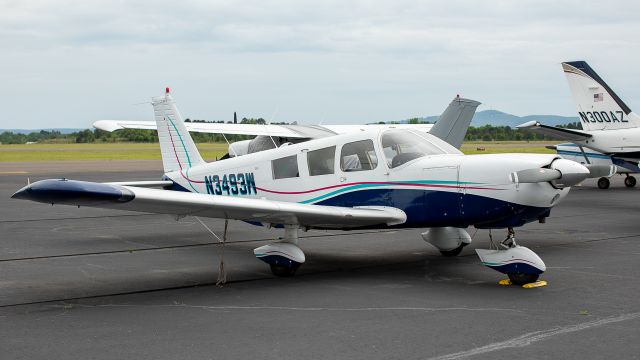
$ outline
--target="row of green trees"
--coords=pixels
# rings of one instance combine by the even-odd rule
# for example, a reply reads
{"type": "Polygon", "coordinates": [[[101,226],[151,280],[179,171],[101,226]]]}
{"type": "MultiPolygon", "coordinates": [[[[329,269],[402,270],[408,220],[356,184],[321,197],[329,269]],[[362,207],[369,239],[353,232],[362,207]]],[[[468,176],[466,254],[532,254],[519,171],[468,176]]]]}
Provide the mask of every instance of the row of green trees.
{"type": "MultiPolygon", "coordinates": [[[[83,143],[106,142],[158,142],[157,132],[153,130],[123,129],[112,133],[96,129],[92,130],[88,129],[63,135],[60,131],[42,131],[25,134],[9,132],[0,133],[0,144],[49,143],[83,143]]],[[[467,141],[522,141],[549,140],[550,138],[533,132],[514,129],[507,126],[496,126],[486,125],[481,127],[469,127],[465,139],[467,141]]],[[[223,134],[195,133],[191,134],[195,142],[201,143],[225,142],[223,134]]],[[[226,135],[227,139],[231,142],[252,138],[250,136],[234,135],[226,135]]],[[[241,123],[264,123],[264,119],[245,119],[241,123]]],[[[561,127],[573,129],[581,129],[580,123],[572,123],[561,127]]],[[[192,122],[204,122],[196,120],[192,122]]]]}

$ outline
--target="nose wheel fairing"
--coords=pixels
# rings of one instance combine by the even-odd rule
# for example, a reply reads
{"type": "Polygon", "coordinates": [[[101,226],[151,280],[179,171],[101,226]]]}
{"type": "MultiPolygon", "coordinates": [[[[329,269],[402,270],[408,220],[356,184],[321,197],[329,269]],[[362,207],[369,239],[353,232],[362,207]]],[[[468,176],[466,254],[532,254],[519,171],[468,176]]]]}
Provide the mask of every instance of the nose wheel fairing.
{"type": "Polygon", "coordinates": [[[507,275],[513,284],[522,285],[535,282],[542,273],[546,270],[546,266],[540,257],[530,249],[522,246],[515,245],[507,249],[475,249],[481,260],[482,264],[494,270],[507,275]]]}
{"type": "Polygon", "coordinates": [[[515,273],[519,273],[539,275],[546,271],[546,266],[540,257],[531,250],[525,247],[517,246],[504,250],[498,250],[476,249],[478,255],[484,265],[504,274],[515,273]]]}

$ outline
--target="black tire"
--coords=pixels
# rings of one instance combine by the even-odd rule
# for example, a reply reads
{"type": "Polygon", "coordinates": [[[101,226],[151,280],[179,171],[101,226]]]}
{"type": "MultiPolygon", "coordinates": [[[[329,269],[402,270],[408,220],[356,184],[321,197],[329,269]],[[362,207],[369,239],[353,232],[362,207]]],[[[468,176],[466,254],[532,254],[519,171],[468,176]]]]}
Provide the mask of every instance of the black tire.
{"type": "Polygon", "coordinates": [[[294,268],[280,265],[270,265],[271,270],[274,275],[280,277],[292,277],[294,276],[297,269],[298,268],[294,268]]]}
{"type": "Polygon", "coordinates": [[[597,183],[599,189],[608,189],[610,186],[610,182],[608,178],[603,177],[599,179],[597,183]]]}
{"type": "Polygon", "coordinates": [[[460,246],[452,250],[444,251],[440,250],[441,254],[446,257],[453,257],[457,256],[461,253],[462,249],[468,244],[462,243],[460,246]]]}
{"type": "Polygon", "coordinates": [[[519,286],[535,282],[539,279],[539,274],[514,273],[510,273],[508,274],[507,274],[512,284],[519,285],[519,286]]]}
{"type": "Polygon", "coordinates": [[[636,186],[636,182],[637,182],[635,177],[631,176],[627,176],[624,180],[624,182],[625,186],[631,188],[636,186]]]}

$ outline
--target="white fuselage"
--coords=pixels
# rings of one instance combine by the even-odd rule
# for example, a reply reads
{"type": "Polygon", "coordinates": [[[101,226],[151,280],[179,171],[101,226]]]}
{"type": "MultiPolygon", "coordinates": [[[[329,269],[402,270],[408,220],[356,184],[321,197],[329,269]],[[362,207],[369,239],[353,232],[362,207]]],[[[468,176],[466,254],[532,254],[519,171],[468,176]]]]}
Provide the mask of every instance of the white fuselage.
{"type": "Polygon", "coordinates": [[[597,151],[606,154],[613,154],[617,157],[624,159],[637,161],[639,157],[637,154],[640,150],[640,128],[630,128],[626,129],[602,130],[582,131],[593,136],[588,139],[580,141],[573,141],[577,144],[597,151]]]}
{"type": "Polygon", "coordinates": [[[389,206],[399,208],[407,213],[408,219],[404,226],[466,226],[471,225],[491,227],[519,226],[547,215],[549,209],[568,193],[568,188],[558,190],[549,183],[514,183],[510,176],[512,172],[549,165],[557,156],[553,155],[521,154],[465,155],[439,139],[427,134],[420,134],[433,148],[434,152],[394,166],[381,138],[384,131],[374,129],[314,140],[167,173],[166,177],[174,181],[180,190],[220,196],[250,197],[281,201],[334,206],[389,206]],[[371,140],[373,148],[368,155],[375,165],[365,170],[344,169],[355,159],[343,155],[354,143],[371,140]],[[332,153],[332,172],[316,175],[311,174],[309,154],[315,150],[329,148],[332,153]]]}

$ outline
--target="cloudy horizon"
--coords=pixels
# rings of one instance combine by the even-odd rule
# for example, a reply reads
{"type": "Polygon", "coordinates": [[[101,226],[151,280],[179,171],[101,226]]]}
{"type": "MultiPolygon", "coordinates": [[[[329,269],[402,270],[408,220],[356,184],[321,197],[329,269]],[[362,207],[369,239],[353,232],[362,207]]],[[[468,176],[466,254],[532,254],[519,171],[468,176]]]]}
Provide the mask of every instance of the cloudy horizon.
{"type": "Polygon", "coordinates": [[[396,120],[439,114],[456,94],[483,102],[479,110],[494,109],[517,115],[544,114],[575,116],[575,110],[559,63],[563,61],[586,60],[633,110],[639,104],[634,63],[638,48],[636,13],[640,6],[634,2],[620,1],[588,4],[578,1],[497,1],[444,3],[436,1],[359,2],[227,1],[142,2],[138,1],[4,1],[0,21],[0,45],[3,49],[1,94],[5,108],[0,121],[0,128],[85,128],[98,119],[152,120],[149,99],[170,87],[184,117],[212,120],[231,120],[234,110],[242,117],[263,117],[267,120],[306,123],[359,123],[396,120]]]}

